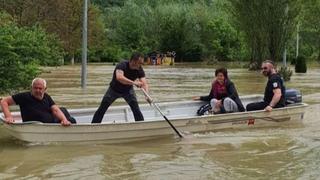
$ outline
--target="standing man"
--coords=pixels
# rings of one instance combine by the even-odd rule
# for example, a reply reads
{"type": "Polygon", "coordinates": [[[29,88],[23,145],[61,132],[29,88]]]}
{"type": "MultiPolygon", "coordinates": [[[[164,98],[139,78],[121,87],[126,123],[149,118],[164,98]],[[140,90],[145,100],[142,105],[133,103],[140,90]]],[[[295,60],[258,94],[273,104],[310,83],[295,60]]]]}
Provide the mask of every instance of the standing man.
{"type": "Polygon", "coordinates": [[[142,66],[144,59],[142,54],[138,53],[133,53],[129,61],[125,61],[121,62],[116,66],[114,71],[112,80],[108,89],[103,98],[99,107],[95,113],[93,117],[92,123],[101,123],[102,120],[105,113],[109,107],[116,99],[121,97],[125,99],[125,100],[129,105],[134,115],[135,121],[143,121],[144,119],[139,107],[133,87],[134,86],[142,88],[148,92],[148,86],[144,71],[142,66]]]}
{"type": "Polygon", "coordinates": [[[247,111],[261,110],[272,111],[273,108],[277,108],[284,107],[285,105],[285,87],[280,75],[276,72],[273,61],[267,60],[262,63],[262,72],[264,76],[268,77],[268,81],[265,89],[264,98],[262,102],[251,103],[246,106],[247,111]]]}
{"type": "Polygon", "coordinates": [[[5,117],[5,122],[10,123],[15,123],[8,106],[16,104],[19,105],[23,122],[32,121],[39,121],[43,123],[60,123],[65,126],[69,125],[76,122],[68,113],[65,108],[59,108],[52,99],[46,92],[47,87],[46,86],[46,81],[41,78],[35,78],[32,82],[31,88],[31,92],[25,92],[16,94],[5,98],[1,100],[1,107],[5,117]]]}

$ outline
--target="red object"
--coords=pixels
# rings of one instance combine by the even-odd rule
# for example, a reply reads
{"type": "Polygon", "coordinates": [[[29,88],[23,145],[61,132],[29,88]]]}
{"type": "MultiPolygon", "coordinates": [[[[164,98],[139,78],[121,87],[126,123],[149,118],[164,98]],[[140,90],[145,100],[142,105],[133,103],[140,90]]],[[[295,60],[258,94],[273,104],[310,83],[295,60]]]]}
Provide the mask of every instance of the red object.
{"type": "Polygon", "coordinates": [[[255,121],[255,119],[249,119],[248,121],[248,125],[254,125],[255,121]]]}
{"type": "Polygon", "coordinates": [[[223,84],[220,84],[216,79],[212,84],[212,91],[213,97],[219,100],[223,98],[221,97],[223,97],[227,96],[226,83],[225,81],[223,84]]]}

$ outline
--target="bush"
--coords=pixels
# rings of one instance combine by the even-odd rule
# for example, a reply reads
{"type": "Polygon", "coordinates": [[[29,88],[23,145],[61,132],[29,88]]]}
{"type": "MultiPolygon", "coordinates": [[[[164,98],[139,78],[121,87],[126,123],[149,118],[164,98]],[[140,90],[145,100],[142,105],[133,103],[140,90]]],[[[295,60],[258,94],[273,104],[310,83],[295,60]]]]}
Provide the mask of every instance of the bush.
{"type": "Polygon", "coordinates": [[[20,61],[20,57],[16,52],[15,54],[14,49],[15,48],[10,45],[10,40],[12,40],[12,37],[5,37],[0,35],[0,64],[1,62],[0,69],[0,93],[6,93],[23,88],[27,88],[30,84],[32,79],[37,76],[40,72],[40,71],[36,62],[32,61],[33,62],[24,63],[20,61]]]}
{"type": "Polygon", "coordinates": [[[28,61],[33,60],[37,61],[40,65],[49,66],[54,66],[62,64],[63,54],[63,50],[58,40],[53,36],[46,33],[41,27],[36,26],[31,28],[24,28],[12,27],[9,32],[9,33],[13,35],[14,39],[13,45],[16,47],[15,50],[21,57],[23,61],[28,61]]]}
{"type": "Polygon", "coordinates": [[[279,71],[278,71],[281,76],[282,77],[284,81],[290,81],[291,77],[293,72],[292,71],[289,67],[286,67],[282,66],[279,71]]]}
{"type": "Polygon", "coordinates": [[[298,56],[296,60],[295,71],[297,73],[306,73],[307,71],[306,58],[303,56],[298,56]]]}
{"type": "Polygon", "coordinates": [[[30,29],[24,28],[20,28],[5,15],[0,13],[0,36],[0,93],[6,93],[23,88],[29,87],[33,78],[37,76],[40,72],[39,65],[57,65],[61,63],[62,55],[62,51],[54,37],[48,35],[39,27],[34,27],[30,29]],[[3,18],[7,19],[7,23],[3,23],[3,18]]]}
{"type": "Polygon", "coordinates": [[[290,63],[291,65],[295,65],[296,63],[296,58],[291,58],[290,63]]]}
{"type": "Polygon", "coordinates": [[[109,47],[104,50],[101,54],[100,58],[101,62],[118,62],[120,59],[121,49],[115,46],[111,47],[109,47]]]}
{"type": "MultiPolygon", "coordinates": [[[[194,61],[209,60],[212,56],[219,60],[232,60],[243,59],[246,53],[243,49],[243,36],[234,28],[232,23],[229,21],[227,16],[220,12],[213,10],[214,4],[210,5],[202,1],[189,1],[185,2],[175,1],[167,1],[160,3],[163,1],[146,1],[130,0],[125,2],[121,8],[117,7],[112,7],[108,9],[106,21],[109,42],[107,46],[111,47],[118,46],[121,52],[116,54],[125,54],[126,52],[139,51],[143,53],[148,53],[155,50],[163,52],[172,51],[176,51],[176,61],[194,61]]],[[[111,55],[106,58],[115,57],[112,49],[106,52],[111,55]]],[[[105,57],[103,61],[107,60],[105,57]]],[[[124,56],[119,57],[124,58],[124,56]]]]}

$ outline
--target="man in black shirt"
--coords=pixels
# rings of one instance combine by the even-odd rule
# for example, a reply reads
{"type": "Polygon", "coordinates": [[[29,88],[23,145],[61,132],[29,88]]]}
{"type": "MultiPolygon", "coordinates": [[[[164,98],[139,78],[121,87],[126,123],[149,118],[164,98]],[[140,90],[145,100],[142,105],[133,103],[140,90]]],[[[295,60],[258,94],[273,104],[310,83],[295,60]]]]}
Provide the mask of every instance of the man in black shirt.
{"type": "Polygon", "coordinates": [[[23,122],[34,121],[39,121],[45,123],[60,123],[65,126],[70,125],[70,121],[75,124],[75,120],[71,117],[68,121],[65,114],[68,112],[64,109],[60,109],[46,92],[46,81],[41,78],[35,78],[32,82],[32,87],[30,92],[19,93],[5,98],[1,100],[1,104],[2,110],[5,116],[5,121],[8,123],[13,123],[14,121],[8,106],[16,104],[19,105],[23,122]]]}
{"type": "Polygon", "coordinates": [[[246,106],[247,111],[261,110],[263,109],[270,112],[273,108],[277,108],[284,107],[285,105],[285,87],[280,75],[276,73],[273,62],[269,60],[267,60],[262,63],[262,72],[264,76],[268,77],[268,81],[265,90],[263,102],[251,103],[246,106]]]}
{"type": "Polygon", "coordinates": [[[133,87],[134,86],[145,89],[148,93],[148,85],[146,80],[144,71],[141,65],[143,64],[143,55],[139,53],[134,53],[131,57],[129,61],[124,61],[119,63],[116,67],[113,73],[113,77],[109,87],[103,98],[99,107],[93,116],[92,123],[101,123],[102,120],[105,113],[109,107],[116,99],[121,97],[124,98],[129,105],[134,115],[135,121],[143,121],[144,119],[139,107],[133,87]]]}

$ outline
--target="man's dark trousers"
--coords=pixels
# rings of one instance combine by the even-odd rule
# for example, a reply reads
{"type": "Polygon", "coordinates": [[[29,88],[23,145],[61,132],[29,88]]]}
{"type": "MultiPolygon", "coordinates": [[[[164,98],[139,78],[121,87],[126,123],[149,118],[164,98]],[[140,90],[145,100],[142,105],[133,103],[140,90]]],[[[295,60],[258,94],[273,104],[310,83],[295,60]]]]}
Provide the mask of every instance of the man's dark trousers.
{"type": "Polygon", "coordinates": [[[133,88],[128,91],[130,92],[124,93],[119,93],[115,91],[111,88],[109,86],[109,88],[105,94],[98,109],[95,113],[93,117],[92,123],[101,123],[102,120],[105,113],[109,107],[116,99],[121,97],[125,99],[125,100],[129,105],[134,115],[135,121],[142,121],[145,119],[144,118],[140,110],[135,94],[133,88]]]}

